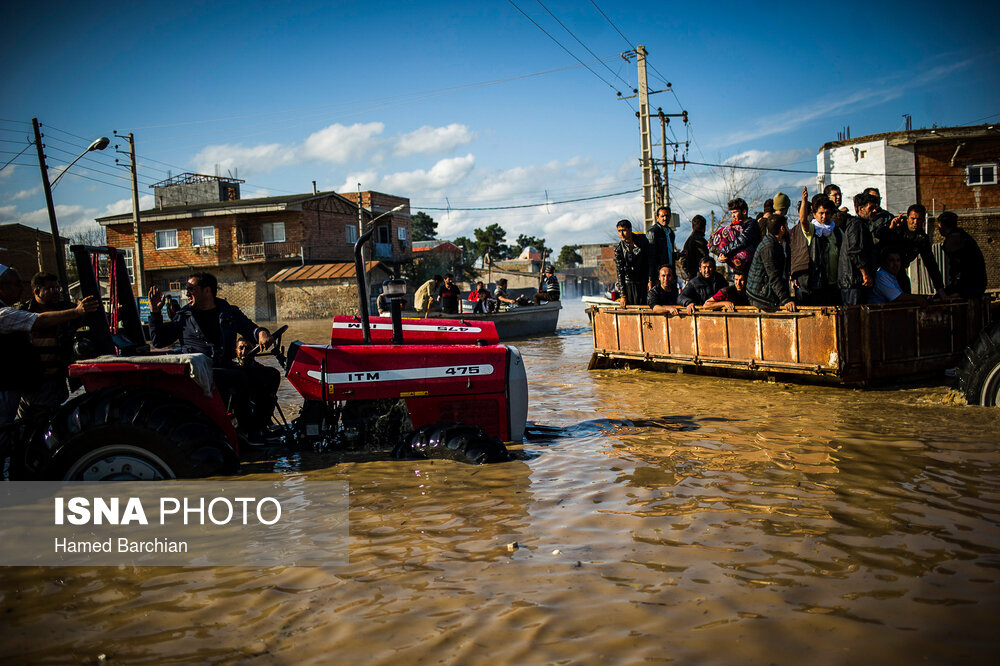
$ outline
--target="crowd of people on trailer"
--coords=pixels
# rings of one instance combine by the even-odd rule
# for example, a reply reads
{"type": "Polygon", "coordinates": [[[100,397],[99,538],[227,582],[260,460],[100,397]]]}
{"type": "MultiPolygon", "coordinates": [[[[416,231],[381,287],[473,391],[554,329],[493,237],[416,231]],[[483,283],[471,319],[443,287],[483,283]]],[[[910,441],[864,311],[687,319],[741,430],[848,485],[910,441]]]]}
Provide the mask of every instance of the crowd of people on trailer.
{"type": "Polygon", "coordinates": [[[780,192],[765,202],[763,212],[751,219],[747,203],[739,197],[728,202],[729,222],[706,236],[706,218],[697,214],[691,219],[692,232],[679,251],[670,225],[670,207],[658,208],[655,223],[647,234],[634,233],[629,219],[616,223],[620,240],[614,251],[617,281],[612,297],[625,305],[646,305],[655,312],[675,314],[683,310],[692,315],[697,309],[734,311],[737,306],[752,306],[764,311],[795,311],[801,306],[826,306],[895,303],[925,304],[932,299],[973,298],[984,295],[988,279],[983,255],[975,240],[959,226],[956,214],[947,210],[936,217],[936,232],[941,236],[948,267],[946,284],[932,251],[932,241],[926,230],[926,208],[920,204],[910,205],[905,214],[895,216],[881,208],[881,197],[878,188],[867,188],[853,198],[854,215],[843,205],[841,188],[832,184],[810,198],[804,186],[794,226],[789,223],[790,197],[780,192]],[[920,256],[934,289],[932,297],[913,294],[907,268],[920,256]],[[732,283],[722,274],[732,275],[732,283]]]}

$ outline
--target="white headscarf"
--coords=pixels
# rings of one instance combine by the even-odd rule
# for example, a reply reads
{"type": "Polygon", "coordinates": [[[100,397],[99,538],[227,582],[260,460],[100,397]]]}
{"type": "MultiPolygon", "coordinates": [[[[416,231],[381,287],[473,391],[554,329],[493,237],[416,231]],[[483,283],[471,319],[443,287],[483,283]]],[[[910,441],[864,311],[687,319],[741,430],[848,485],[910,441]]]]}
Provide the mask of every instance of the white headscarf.
{"type": "Polygon", "coordinates": [[[823,237],[831,235],[835,225],[833,221],[828,224],[823,224],[814,219],[813,218],[812,223],[814,229],[814,233],[819,237],[823,237]]]}

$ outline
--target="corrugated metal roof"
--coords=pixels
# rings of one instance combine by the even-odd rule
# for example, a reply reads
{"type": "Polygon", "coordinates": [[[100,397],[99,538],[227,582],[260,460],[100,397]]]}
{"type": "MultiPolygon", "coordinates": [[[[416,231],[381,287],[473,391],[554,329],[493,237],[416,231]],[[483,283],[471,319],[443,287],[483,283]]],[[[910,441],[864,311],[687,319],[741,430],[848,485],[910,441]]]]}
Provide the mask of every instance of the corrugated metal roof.
{"type": "MultiPolygon", "coordinates": [[[[267,280],[272,283],[292,281],[334,279],[352,279],[356,277],[355,265],[352,261],[323,264],[313,264],[288,267],[280,271],[267,280]]],[[[378,267],[386,270],[382,262],[368,261],[366,267],[366,271],[370,272],[378,267]]]]}

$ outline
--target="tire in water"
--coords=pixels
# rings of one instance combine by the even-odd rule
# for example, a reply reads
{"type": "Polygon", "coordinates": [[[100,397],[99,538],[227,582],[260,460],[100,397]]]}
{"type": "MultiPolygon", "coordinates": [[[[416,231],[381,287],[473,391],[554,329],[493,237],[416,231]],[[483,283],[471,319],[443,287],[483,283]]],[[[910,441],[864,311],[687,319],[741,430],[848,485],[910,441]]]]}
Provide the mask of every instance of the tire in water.
{"type": "Polygon", "coordinates": [[[157,390],[131,387],[116,387],[85,395],[66,403],[52,421],[49,429],[34,440],[26,452],[23,463],[28,476],[32,478],[60,480],[142,480],[203,477],[237,472],[239,464],[237,456],[220,428],[192,404],[157,390]]]}
{"type": "Polygon", "coordinates": [[[981,333],[979,337],[965,350],[963,359],[957,370],[958,389],[965,397],[970,405],[1000,406],[1000,322],[995,322],[981,333]]]}
{"type": "Polygon", "coordinates": [[[511,458],[503,443],[498,439],[490,436],[480,427],[450,423],[435,423],[420,428],[406,436],[393,450],[393,459],[445,459],[474,464],[479,464],[509,461],[511,458]]]}

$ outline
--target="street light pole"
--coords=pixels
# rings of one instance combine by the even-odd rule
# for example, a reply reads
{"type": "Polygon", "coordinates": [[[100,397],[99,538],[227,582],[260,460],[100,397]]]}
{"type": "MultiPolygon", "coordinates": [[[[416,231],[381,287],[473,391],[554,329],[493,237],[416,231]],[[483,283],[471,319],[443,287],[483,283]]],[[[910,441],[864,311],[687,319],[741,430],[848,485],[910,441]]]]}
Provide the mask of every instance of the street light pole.
{"type": "Polygon", "coordinates": [[[59,237],[58,228],[47,169],[39,125],[37,118],[33,118],[32,122],[42,181],[48,214],[57,270],[64,297],[69,297],[68,281],[63,250],[59,237]]]}
{"type": "Polygon", "coordinates": [[[88,152],[96,150],[104,150],[110,142],[106,136],[95,140],[78,156],[50,183],[44,153],[44,147],[41,141],[40,127],[37,118],[33,118],[32,122],[43,187],[50,224],[50,227],[60,283],[63,290],[63,294],[68,296],[69,292],[65,258],[62,245],[59,239],[58,226],[52,196],[52,189],[71,167],[88,152]]]}

